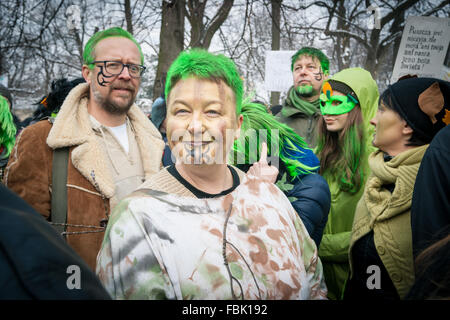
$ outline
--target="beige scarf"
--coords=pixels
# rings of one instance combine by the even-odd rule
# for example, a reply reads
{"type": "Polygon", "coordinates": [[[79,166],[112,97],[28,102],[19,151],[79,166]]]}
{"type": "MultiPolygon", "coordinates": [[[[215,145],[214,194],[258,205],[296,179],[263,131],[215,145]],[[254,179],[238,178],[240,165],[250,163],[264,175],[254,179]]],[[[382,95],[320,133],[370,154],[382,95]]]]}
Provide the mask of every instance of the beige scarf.
{"type": "Polygon", "coordinates": [[[364,194],[366,204],[371,216],[371,226],[375,220],[379,221],[388,219],[410,208],[415,180],[420,164],[425,152],[429,144],[410,149],[401,153],[386,163],[383,158],[383,152],[379,150],[373,153],[369,157],[369,164],[372,173],[368,180],[364,194]],[[388,184],[395,184],[395,188],[391,195],[390,191],[381,186],[388,184]],[[389,206],[388,210],[385,209],[389,206]]]}

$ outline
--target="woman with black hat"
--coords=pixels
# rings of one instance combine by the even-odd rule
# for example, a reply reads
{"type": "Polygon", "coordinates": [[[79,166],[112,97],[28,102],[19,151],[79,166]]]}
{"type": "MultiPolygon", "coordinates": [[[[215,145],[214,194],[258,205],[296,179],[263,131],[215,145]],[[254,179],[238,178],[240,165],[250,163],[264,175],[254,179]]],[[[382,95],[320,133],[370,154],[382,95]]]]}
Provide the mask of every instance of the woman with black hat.
{"type": "Polygon", "coordinates": [[[344,299],[403,299],[414,282],[414,269],[412,245],[412,234],[410,218],[411,202],[415,180],[422,158],[430,142],[438,130],[444,126],[445,106],[449,107],[449,82],[428,78],[409,78],[398,82],[388,87],[381,97],[377,115],[370,122],[376,127],[373,144],[380,149],[369,156],[370,175],[365,186],[364,193],[356,208],[349,253],[350,267],[350,276],[345,290],[344,299]]]}

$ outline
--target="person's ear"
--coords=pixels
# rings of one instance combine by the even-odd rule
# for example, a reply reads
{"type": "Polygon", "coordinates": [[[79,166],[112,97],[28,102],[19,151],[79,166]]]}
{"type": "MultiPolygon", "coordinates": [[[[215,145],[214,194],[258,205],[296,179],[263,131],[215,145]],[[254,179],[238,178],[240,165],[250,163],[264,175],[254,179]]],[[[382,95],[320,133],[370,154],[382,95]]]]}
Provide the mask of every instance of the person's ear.
{"type": "Polygon", "coordinates": [[[82,68],[82,75],[86,82],[90,85],[91,83],[91,74],[93,71],[93,69],[88,69],[90,68],[86,65],[83,65],[82,68]]]}
{"type": "Polygon", "coordinates": [[[237,121],[237,129],[235,130],[234,139],[237,140],[240,136],[241,127],[243,122],[243,116],[244,115],[240,114],[237,121]]]}
{"type": "Polygon", "coordinates": [[[405,122],[407,121],[405,121],[402,131],[403,134],[406,135],[412,135],[413,133],[413,129],[405,122]]]}
{"type": "Polygon", "coordinates": [[[329,71],[325,71],[324,73],[323,71],[324,76],[324,80],[327,80],[329,76],[329,71]]]}

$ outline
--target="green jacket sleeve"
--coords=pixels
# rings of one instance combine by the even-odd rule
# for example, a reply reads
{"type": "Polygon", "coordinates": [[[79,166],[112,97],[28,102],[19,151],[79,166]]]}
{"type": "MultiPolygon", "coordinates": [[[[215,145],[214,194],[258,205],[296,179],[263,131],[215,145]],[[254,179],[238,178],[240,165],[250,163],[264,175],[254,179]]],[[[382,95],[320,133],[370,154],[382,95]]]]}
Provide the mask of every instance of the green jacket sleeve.
{"type": "Polygon", "coordinates": [[[319,256],[322,261],[327,262],[336,262],[343,263],[348,261],[348,253],[351,236],[351,231],[332,234],[325,234],[323,235],[319,250],[319,256]]]}

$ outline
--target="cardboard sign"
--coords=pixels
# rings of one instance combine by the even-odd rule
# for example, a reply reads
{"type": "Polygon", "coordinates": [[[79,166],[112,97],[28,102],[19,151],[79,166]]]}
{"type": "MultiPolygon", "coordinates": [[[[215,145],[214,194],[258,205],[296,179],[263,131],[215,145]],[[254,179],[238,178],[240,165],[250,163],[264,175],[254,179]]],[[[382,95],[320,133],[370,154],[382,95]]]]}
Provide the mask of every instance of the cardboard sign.
{"type": "Polygon", "coordinates": [[[287,92],[289,88],[293,85],[293,78],[291,68],[291,58],[295,53],[297,51],[266,51],[265,70],[265,89],[268,91],[283,92],[287,92]]]}
{"type": "Polygon", "coordinates": [[[391,79],[392,83],[397,81],[401,77],[408,74],[415,75],[422,77],[429,77],[445,79],[446,75],[444,64],[450,41],[450,18],[425,17],[408,17],[404,29],[391,79]]]}

